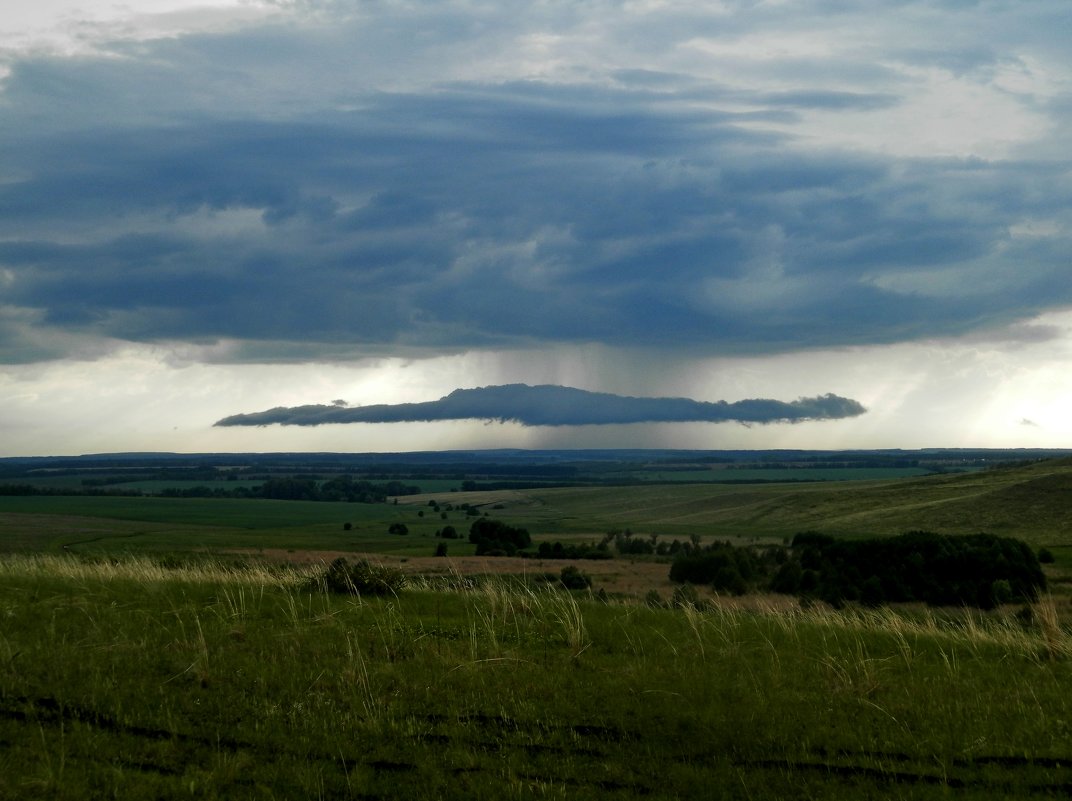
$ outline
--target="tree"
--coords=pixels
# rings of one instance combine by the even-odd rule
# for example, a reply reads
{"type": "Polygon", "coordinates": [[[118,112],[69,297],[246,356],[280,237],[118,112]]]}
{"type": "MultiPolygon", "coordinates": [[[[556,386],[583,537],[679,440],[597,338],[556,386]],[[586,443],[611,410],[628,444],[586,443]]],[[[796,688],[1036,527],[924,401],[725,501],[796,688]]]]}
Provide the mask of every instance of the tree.
{"type": "Polygon", "coordinates": [[[511,526],[503,522],[486,518],[480,518],[473,523],[470,529],[469,541],[477,546],[476,551],[477,555],[511,555],[531,545],[531,536],[526,529],[511,526]]]}

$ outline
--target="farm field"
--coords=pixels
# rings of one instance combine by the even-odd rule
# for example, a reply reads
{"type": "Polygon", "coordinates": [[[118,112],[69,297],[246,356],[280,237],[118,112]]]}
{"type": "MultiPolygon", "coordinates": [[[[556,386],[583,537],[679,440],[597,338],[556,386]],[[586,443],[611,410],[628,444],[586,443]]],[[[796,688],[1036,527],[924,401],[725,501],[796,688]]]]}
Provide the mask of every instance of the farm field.
{"type": "Polygon", "coordinates": [[[418,494],[379,504],[220,498],[173,498],[102,496],[0,496],[0,546],[5,550],[29,550],[126,553],[184,551],[215,553],[272,549],[280,551],[377,552],[413,557],[432,554],[437,543],[436,530],[450,524],[464,536],[449,544],[453,557],[473,553],[464,537],[473,518],[459,507],[469,503],[481,513],[529,529],[535,542],[596,540],[609,531],[627,528],[666,539],[691,538],[781,542],[799,532],[813,530],[848,537],[892,535],[916,529],[951,534],[990,533],[1021,538],[1034,547],[1050,548],[1059,564],[1072,567],[1072,537],[1069,526],[1072,492],[1072,460],[1051,460],[1032,464],[962,474],[852,482],[723,485],[687,484],[619,487],[571,487],[418,494]],[[403,523],[410,534],[402,537],[386,533],[393,523],[403,523]],[[450,503],[452,510],[437,512],[429,505],[450,503]]]}

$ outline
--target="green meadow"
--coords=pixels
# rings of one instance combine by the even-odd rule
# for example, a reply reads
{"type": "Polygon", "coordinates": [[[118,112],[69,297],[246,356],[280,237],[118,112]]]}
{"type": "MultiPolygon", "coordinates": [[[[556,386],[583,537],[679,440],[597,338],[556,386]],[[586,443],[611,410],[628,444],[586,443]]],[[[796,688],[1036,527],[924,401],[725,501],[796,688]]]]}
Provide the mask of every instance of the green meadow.
{"type": "Polygon", "coordinates": [[[419,582],[391,598],[326,595],[303,572],[262,567],[165,569],[147,559],[81,561],[72,557],[10,556],[2,562],[0,589],[0,796],[7,798],[661,798],[1010,798],[1065,795],[1069,787],[1070,641],[1045,600],[1029,622],[1009,617],[930,613],[653,608],[503,580],[419,582]]]}
{"type": "Polygon", "coordinates": [[[98,497],[0,496],[0,798],[355,798],[499,798],[956,799],[1064,797],[1072,786],[1072,639],[1068,630],[1072,463],[1048,462],[969,474],[837,484],[727,485],[517,490],[412,496],[383,504],[251,500],[98,497]],[[670,537],[779,542],[804,529],[856,538],[924,528],[951,534],[988,531],[1054,550],[1049,592],[1035,603],[987,611],[922,607],[832,610],[779,596],[703,601],[685,592],[657,604],[642,592],[566,591],[549,571],[497,576],[468,574],[459,560],[473,547],[454,539],[438,576],[410,571],[406,588],[385,597],[331,594],[320,579],[327,559],[342,551],[352,559],[430,556],[444,524],[466,533],[473,516],[460,509],[435,513],[431,501],[474,504],[480,513],[531,529],[534,540],[595,538],[618,527],[670,537]],[[405,523],[408,535],[388,534],[392,523],[405,523]]]}

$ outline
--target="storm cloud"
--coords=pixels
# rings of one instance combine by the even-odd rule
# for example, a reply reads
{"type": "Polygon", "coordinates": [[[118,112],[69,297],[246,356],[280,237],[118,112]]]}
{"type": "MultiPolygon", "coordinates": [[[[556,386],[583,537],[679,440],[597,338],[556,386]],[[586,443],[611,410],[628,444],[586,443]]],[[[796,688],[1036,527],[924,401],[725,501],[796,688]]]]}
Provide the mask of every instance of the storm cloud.
{"type": "Polygon", "coordinates": [[[0,98],[6,123],[0,130],[0,328],[0,360],[14,363],[68,356],[73,341],[231,343],[231,358],[289,358],[295,351],[328,361],[413,348],[425,353],[580,343],[673,348],[723,355],[916,340],[1003,325],[1071,304],[1072,174],[1060,134],[1070,123],[1064,1],[986,6],[925,0],[902,4],[833,4],[816,1],[783,5],[743,2],[695,6],[595,3],[578,6],[435,4],[289,4],[240,25],[139,40],[100,39],[96,50],[73,55],[7,51],[0,98]]]}
{"type": "Polygon", "coordinates": [[[474,419],[519,423],[525,426],[566,426],[672,422],[717,422],[764,423],[836,419],[857,416],[867,411],[857,401],[831,394],[788,402],[766,399],[707,402],[684,398],[631,397],[561,386],[513,384],[456,390],[437,401],[346,407],[339,404],[280,407],[261,412],[229,416],[217,422],[216,426],[259,426],[274,425],[315,426],[327,424],[419,422],[474,419]]]}

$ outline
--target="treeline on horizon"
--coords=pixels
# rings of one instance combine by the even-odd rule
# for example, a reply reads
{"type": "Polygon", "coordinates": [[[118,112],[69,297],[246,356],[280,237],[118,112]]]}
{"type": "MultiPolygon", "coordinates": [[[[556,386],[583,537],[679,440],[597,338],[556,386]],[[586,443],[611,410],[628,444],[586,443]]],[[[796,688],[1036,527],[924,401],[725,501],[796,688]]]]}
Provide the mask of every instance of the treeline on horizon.
{"type": "Polygon", "coordinates": [[[148,494],[171,498],[230,498],[364,503],[385,503],[388,497],[412,495],[422,492],[420,487],[394,480],[378,483],[367,480],[356,480],[347,474],[324,481],[313,478],[285,477],[272,477],[255,486],[238,485],[233,487],[200,485],[182,488],[172,487],[149,493],[141,490],[111,486],[92,485],[81,488],[52,488],[23,484],[0,484],[0,496],[119,496],[136,497],[148,494]]]}

